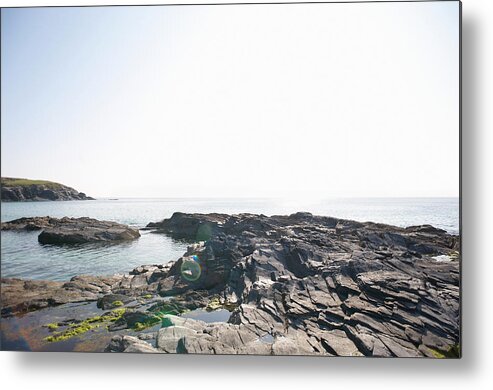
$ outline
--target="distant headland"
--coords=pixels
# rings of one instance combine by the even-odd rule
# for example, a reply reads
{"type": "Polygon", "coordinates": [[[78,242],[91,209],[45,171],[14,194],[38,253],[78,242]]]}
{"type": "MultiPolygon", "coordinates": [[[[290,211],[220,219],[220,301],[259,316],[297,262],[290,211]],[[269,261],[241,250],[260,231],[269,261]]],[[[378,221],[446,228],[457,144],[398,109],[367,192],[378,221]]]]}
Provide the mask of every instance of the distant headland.
{"type": "Polygon", "coordinates": [[[21,178],[17,178],[1,177],[1,201],[17,202],[22,201],[57,201],[80,200],[94,200],[94,198],[88,196],[84,193],[80,192],[72,188],[59,183],[43,180],[33,180],[21,178]]]}

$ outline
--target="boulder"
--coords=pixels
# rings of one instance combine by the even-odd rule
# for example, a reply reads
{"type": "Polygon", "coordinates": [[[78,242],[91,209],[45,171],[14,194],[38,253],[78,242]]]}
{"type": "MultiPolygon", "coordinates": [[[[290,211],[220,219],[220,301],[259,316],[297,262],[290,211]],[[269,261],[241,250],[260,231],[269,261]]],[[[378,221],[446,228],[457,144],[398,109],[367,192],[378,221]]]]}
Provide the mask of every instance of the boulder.
{"type": "Polygon", "coordinates": [[[113,242],[133,240],[141,236],[139,231],[126,225],[109,221],[102,221],[87,217],[75,218],[65,217],[61,218],[48,217],[31,217],[23,218],[1,223],[1,230],[19,231],[23,230],[27,231],[42,230],[38,237],[38,241],[43,244],[78,244],[90,242],[113,242]]]}
{"type": "Polygon", "coordinates": [[[38,241],[43,244],[79,244],[91,242],[113,242],[134,240],[140,237],[139,231],[126,225],[108,221],[100,221],[95,219],[83,217],[81,218],[71,218],[65,217],[60,219],[56,219],[52,218],[49,226],[44,228],[38,237],[38,241]]]}

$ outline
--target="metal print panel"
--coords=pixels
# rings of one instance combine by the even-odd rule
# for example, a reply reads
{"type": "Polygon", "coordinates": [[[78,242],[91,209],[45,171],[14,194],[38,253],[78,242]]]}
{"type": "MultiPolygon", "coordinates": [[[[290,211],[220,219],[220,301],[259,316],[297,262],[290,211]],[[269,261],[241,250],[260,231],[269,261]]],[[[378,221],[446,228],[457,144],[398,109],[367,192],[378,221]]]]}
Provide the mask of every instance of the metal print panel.
{"type": "Polygon", "coordinates": [[[391,2],[8,8],[1,9],[1,275],[1,350],[22,351],[105,352],[442,358],[460,358],[460,30],[461,6],[459,1],[391,2]]]}

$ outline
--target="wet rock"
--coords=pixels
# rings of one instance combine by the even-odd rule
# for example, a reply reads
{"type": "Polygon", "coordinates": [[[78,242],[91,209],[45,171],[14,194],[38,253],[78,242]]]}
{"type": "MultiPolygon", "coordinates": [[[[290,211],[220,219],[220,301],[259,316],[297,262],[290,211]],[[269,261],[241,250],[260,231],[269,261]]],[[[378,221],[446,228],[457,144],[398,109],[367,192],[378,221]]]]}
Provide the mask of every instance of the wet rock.
{"type": "Polygon", "coordinates": [[[130,302],[135,298],[120,294],[108,294],[98,299],[97,303],[97,307],[100,308],[104,310],[108,310],[121,306],[125,305],[125,304],[130,302]]]}
{"type": "Polygon", "coordinates": [[[112,286],[116,284],[119,279],[118,277],[106,277],[78,276],[73,278],[69,282],[65,282],[26,280],[10,278],[1,278],[1,286],[2,316],[6,316],[13,315],[57,305],[68,303],[90,301],[94,301],[106,294],[110,291],[112,286]]]}
{"type": "Polygon", "coordinates": [[[45,228],[38,237],[38,241],[43,244],[78,244],[92,242],[109,242],[133,240],[141,236],[139,231],[119,223],[107,221],[100,221],[95,219],[83,217],[81,218],[69,218],[65,217],[60,219],[56,219],[52,218],[50,226],[45,228]]]}
{"type": "Polygon", "coordinates": [[[108,326],[109,331],[115,331],[119,330],[128,329],[142,330],[157,324],[161,322],[161,319],[151,313],[145,312],[138,310],[126,310],[118,320],[108,326]]]}
{"type": "Polygon", "coordinates": [[[30,217],[28,218],[22,218],[7,222],[3,222],[1,226],[1,230],[19,231],[24,230],[29,231],[38,230],[42,230],[38,237],[38,241],[43,244],[78,244],[90,242],[114,242],[132,240],[140,237],[139,231],[119,223],[107,221],[101,221],[87,217],[73,218],[30,217]]]}
{"type": "Polygon", "coordinates": [[[460,259],[457,254],[460,238],[429,226],[405,228],[379,224],[348,221],[302,213],[285,216],[202,214],[175,213],[170,219],[149,226],[158,232],[206,241],[191,245],[182,258],[168,264],[137,267],[129,274],[115,278],[112,283],[101,285],[99,279],[75,278],[69,283],[51,285],[48,281],[44,292],[38,291],[42,285],[19,289],[22,282],[9,282],[17,288],[9,287],[11,301],[25,289],[33,294],[26,306],[35,308],[70,299],[97,299],[109,294],[119,294],[136,300],[140,306],[132,308],[114,324],[114,329],[134,328],[137,323],[156,316],[162,321],[162,327],[156,334],[156,351],[164,353],[246,354],[285,354],[345,356],[413,357],[426,356],[440,357],[456,356],[459,343],[459,271],[460,259]],[[227,323],[208,323],[177,317],[182,311],[203,308],[213,309],[228,306],[232,312],[227,323]],[[437,261],[436,256],[450,256],[451,261],[437,261]],[[145,293],[153,297],[148,304],[141,298],[145,293]]]}
{"type": "Polygon", "coordinates": [[[225,214],[188,214],[179,212],[175,212],[170,219],[166,219],[160,222],[151,222],[145,227],[155,229],[161,232],[169,234],[176,238],[184,238],[199,241],[210,239],[217,231],[220,226],[230,217],[225,214]]]}

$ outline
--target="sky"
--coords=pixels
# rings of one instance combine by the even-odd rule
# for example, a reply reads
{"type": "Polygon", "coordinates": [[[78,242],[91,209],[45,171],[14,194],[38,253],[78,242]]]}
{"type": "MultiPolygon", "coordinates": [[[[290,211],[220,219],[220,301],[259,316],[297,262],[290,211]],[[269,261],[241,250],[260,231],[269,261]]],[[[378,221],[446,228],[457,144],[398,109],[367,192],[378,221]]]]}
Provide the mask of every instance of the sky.
{"type": "Polygon", "coordinates": [[[97,197],[453,197],[459,196],[459,2],[188,6],[2,9],[1,17],[1,176],[53,180],[97,197]]]}

